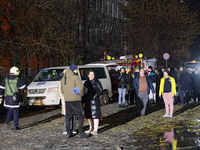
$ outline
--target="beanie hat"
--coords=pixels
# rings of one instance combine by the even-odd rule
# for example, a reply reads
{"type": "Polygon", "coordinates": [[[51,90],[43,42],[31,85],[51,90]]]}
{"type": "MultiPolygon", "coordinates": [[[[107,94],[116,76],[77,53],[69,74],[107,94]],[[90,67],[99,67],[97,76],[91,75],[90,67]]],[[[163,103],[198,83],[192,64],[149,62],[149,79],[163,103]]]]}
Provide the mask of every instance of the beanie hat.
{"type": "Polygon", "coordinates": [[[152,66],[148,66],[148,70],[149,69],[153,70],[152,66]]]}
{"type": "Polygon", "coordinates": [[[69,66],[69,69],[73,71],[77,69],[77,66],[73,64],[69,66]]]}

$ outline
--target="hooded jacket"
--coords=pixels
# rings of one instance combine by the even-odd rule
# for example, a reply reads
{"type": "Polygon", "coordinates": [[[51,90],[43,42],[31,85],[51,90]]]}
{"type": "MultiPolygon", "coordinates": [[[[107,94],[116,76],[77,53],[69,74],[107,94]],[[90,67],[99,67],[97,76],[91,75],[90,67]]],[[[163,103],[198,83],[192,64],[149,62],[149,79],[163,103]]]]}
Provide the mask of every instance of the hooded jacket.
{"type": "Polygon", "coordinates": [[[60,91],[64,96],[65,103],[66,102],[81,101],[82,99],[83,94],[84,96],[84,88],[83,84],[80,79],[77,75],[75,75],[73,71],[69,69],[66,69],[62,79],[61,80],[60,87],[60,91]],[[73,91],[73,89],[76,87],[78,87],[80,94],[74,94],[73,91]]]}
{"type": "Polygon", "coordinates": [[[157,80],[156,79],[157,76],[154,70],[152,70],[152,71],[148,73],[148,75],[150,78],[152,82],[152,83],[156,83],[157,80]]]}

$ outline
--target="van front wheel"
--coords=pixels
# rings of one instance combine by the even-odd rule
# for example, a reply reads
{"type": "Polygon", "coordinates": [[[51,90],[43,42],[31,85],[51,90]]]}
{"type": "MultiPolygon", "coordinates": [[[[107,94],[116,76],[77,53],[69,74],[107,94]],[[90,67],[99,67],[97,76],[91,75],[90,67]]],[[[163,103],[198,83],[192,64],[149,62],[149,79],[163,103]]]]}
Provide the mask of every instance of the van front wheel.
{"type": "Polygon", "coordinates": [[[107,91],[103,91],[103,92],[100,96],[100,105],[103,106],[108,104],[109,99],[108,92],[107,91]]]}

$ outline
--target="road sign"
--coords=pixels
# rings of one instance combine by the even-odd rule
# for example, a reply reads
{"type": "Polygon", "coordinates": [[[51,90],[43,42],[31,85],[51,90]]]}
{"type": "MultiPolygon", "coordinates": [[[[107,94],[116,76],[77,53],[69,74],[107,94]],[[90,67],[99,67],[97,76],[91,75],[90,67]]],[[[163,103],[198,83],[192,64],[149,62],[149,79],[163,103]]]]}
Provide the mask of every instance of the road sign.
{"type": "Polygon", "coordinates": [[[169,59],[170,55],[167,53],[166,52],[163,56],[164,59],[167,60],[169,59]]]}

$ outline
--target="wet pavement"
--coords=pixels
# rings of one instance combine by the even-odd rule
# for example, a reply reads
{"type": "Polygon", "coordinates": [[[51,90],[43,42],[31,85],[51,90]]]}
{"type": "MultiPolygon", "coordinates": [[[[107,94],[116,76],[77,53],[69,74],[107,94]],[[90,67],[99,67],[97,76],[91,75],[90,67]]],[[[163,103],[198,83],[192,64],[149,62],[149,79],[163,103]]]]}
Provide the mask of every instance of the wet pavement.
{"type": "MultiPolygon", "coordinates": [[[[148,116],[145,116],[136,117],[134,106],[119,109],[117,103],[113,103],[106,106],[101,107],[102,111],[103,119],[100,123],[99,132],[99,136],[92,136],[86,139],[81,139],[76,135],[68,139],[62,133],[64,118],[60,113],[60,109],[51,110],[45,111],[41,109],[35,113],[27,112],[29,115],[22,114],[19,121],[21,130],[17,131],[13,131],[13,122],[10,123],[9,128],[5,127],[2,121],[0,123],[0,150],[17,149],[21,150],[28,149],[48,149],[91,150],[118,150],[122,149],[139,150],[157,150],[161,149],[165,150],[172,149],[200,149],[200,122],[196,119],[200,119],[200,103],[197,103],[189,105],[175,105],[174,110],[174,118],[162,118],[165,113],[164,105],[162,104],[155,106],[148,106],[146,111],[148,116]]],[[[89,127],[86,119],[84,125],[84,130],[88,130],[89,127]]],[[[21,113],[25,113],[25,107],[24,109],[21,113]]]]}

